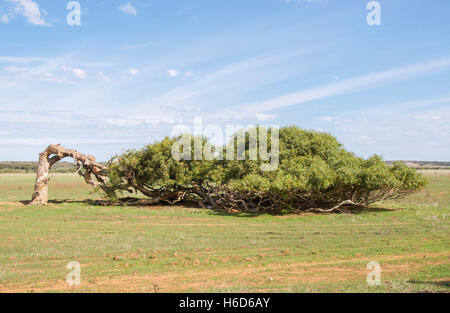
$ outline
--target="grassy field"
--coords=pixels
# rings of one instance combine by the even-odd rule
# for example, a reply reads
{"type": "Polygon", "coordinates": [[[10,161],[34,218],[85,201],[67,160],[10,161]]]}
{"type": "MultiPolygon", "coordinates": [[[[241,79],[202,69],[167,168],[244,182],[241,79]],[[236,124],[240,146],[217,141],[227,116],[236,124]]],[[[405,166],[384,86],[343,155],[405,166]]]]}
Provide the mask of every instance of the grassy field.
{"type": "Polygon", "coordinates": [[[426,189],[399,202],[380,203],[369,210],[355,214],[268,216],[228,215],[195,208],[175,207],[115,207],[97,206],[86,200],[99,198],[74,174],[55,174],[50,187],[51,204],[46,207],[28,207],[21,202],[30,199],[35,176],[27,174],[0,174],[0,292],[296,292],[450,292],[450,233],[448,220],[450,211],[450,172],[430,175],[430,184],[426,189]],[[81,264],[81,287],[69,287],[65,281],[68,271],[65,264],[74,260],[81,264]],[[381,264],[382,286],[368,286],[366,280],[369,271],[366,267],[371,260],[381,264]]]}

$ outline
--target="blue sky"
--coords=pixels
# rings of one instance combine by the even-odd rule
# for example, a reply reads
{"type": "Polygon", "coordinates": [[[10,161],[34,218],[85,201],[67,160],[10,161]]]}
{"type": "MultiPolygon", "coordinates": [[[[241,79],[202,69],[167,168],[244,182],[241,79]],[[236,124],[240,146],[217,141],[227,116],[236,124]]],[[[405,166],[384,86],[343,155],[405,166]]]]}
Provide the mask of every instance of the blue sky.
{"type": "Polygon", "coordinates": [[[381,0],[381,26],[369,26],[366,21],[367,0],[181,0],[81,1],[81,26],[69,26],[66,22],[68,0],[0,0],[0,160],[36,160],[38,155],[48,144],[59,143],[104,160],[129,148],[138,148],[171,133],[175,126],[182,124],[193,126],[193,118],[203,117],[203,124],[236,125],[264,124],[281,126],[294,124],[306,129],[326,131],[336,136],[347,148],[364,157],[377,153],[390,160],[400,159],[450,161],[450,2],[446,0],[381,0]]]}

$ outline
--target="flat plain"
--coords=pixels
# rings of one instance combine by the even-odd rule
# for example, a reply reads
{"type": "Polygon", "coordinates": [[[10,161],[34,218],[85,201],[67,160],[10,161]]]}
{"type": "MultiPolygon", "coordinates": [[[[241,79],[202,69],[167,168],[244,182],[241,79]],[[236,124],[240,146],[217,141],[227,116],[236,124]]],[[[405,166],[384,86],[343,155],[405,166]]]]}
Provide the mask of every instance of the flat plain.
{"type": "Polygon", "coordinates": [[[228,214],[196,208],[176,206],[131,207],[127,206],[101,206],[92,201],[100,197],[75,174],[54,174],[50,186],[50,204],[42,208],[25,205],[32,195],[35,176],[31,174],[0,174],[0,292],[450,292],[450,231],[449,227],[450,199],[450,173],[444,170],[425,173],[431,182],[425,189],[402,200],[378,203],[369,209],[351,214],[310,214],[277,216],[263,215],[228,214]],[[71,287],[65,281],[70,271],[65,265],[73,261],[81,263],[81,286],[71,287]],[[367,280],[369,261],[377,261],[381,267],[381,286],[368,286],[367,280]]]}

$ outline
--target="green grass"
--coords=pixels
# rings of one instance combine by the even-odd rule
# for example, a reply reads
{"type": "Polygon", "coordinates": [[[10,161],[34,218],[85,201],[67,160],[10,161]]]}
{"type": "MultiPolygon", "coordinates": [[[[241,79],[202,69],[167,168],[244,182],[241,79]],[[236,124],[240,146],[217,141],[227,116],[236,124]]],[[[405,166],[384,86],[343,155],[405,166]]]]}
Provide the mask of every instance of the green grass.
{"type": "Polygon", "coordinates": [[[449,214],[450,210],[450,175],[432,175],[426,189],[401,201],[380,203],[370,210],[357,214],[262,216],[226,215],[202,209],[179,207],[124,207],[94,206],[83,200],[99,198],[76,175],[56,173],[51,183],[49,196],[54,202],[46,207],[32,207],[19,203],[30,199],[34,182],[34,175],[12,174],[0,176],[0,291],[39,292],[45,291],[68,292],[131,291],[160,292],[386,292],[449,291],[450,275],[449,214]],[[69,288],[64,280],[67,274],[66,263],[77,260],[81,265],[81,287],[69,288]],[[369,261],[377,261],[381,264],[382,286],[368,286],[366,282],[367,271],[366,266],[369,261]]]}

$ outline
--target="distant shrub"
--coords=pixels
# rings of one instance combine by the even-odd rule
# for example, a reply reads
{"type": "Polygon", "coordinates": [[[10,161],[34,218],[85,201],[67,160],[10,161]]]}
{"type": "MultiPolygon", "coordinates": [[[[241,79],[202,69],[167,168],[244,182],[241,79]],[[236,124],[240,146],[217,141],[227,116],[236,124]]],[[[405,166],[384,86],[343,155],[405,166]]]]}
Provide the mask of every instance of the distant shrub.
{"type": "MultiPolygon", "coordinates": [[[[153,203],[166,202],[171,204],[183,201],[191,201],[210,208],[221,210],[228,210],[232,209],[247,212],[262,212],[281,213],[307,211],[330,211],[339,210],[343,205],[364,206],[384,199],[398,199],[416,191],[426,185],[426,179],[420,174],[401,163],[395,163],[390,167],[378,156],[373,156],[366,160],[346,151],[340,143],[330,134],[304,130],[294,126],[279,129],[279,167],[273,171],[261,171],[261,164],[266,163],[259,157],[253,161],[249,161],[249,132],[258,130],[247,130],[243,136],[234,138],[234,149],[237,149],[239,137],[245,141],[245,153],[247,157],[245,161],[214,160],[208,161],[178,161],[172,158],[171,150],[173,145],[179,138],[168,138],[150,145],[141,150],[131,150],[118,157],[110,166],[110,196],[115,195],[118,190],[138,191],[150,198],[153,203]]],[[[208,140],[203,140],[203,145],[209,145],[208,140]]],[[[271,149],[270,139],[267,147],[271,149]]]]}

